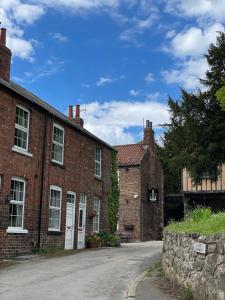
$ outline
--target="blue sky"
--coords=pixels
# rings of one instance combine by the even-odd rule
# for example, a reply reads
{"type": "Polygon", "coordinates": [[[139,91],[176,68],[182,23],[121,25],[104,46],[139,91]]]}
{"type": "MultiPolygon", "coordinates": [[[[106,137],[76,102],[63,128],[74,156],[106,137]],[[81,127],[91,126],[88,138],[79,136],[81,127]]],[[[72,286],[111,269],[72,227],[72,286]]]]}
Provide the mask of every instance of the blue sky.
{"type": "Polygon", "coordinates": [[[119,144],[132,143],[139,141],[142,137],[143,120],[149,119],[153,122],[156,138],[160,139],[162,131],[158,125],[168,121],[167,98],[168,94],[178,100],[181,87],[193,91],[199,86],[198,77],[203,77],[207,66],[203,54],[207,52],[208,45],[216,40],[216,32],[223,30],[225,15],[225,6],[222,0],[59,0],[0,0],[0,18],[2,25],[8,29],[8,46],[13,50],[13,59],[11,79],[15,81],[40,97],[62,112],[67,113],[68,104],[81,104],[82,113],[86,128],[111,144],[119,144]]]}

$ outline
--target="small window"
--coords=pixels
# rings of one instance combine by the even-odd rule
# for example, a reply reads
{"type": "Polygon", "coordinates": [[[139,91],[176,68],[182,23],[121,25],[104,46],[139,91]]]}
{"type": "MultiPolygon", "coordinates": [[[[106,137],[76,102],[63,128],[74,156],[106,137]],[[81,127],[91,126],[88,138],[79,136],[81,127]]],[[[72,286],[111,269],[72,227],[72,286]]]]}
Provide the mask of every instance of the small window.
{"type": "Polygon", "coordinates": [[[9,210],[9,228],[16,228],[23,229],[24,213],[25,190],[25,180],[16,178],[12,178],[11,183],[11,198],[9,210]]]}
{"type": "Polygon", "coordinates": [[[93,232],[99,233],[97,232],[99,232],[100,222],[100,199],[96,197],[93,200],[93,210],[96,211],[96,215],[93,219],[93,232]]]}
{"type": "Polygon", "coordinates": [[[50,202],[49,221],[49,230],[52,231],[60,231],[61,213],[62,192],[62,189],[59,187],[55,186],[51,186],[50,189],[50,202]]]}
{"type": "Polygon", "coordinates": [[[102,150],[100,148],[96,147],[95,150],[95,176],[100,177],[101,177],[101,166],[102,154],[102,150]]]}
{"type": "Polygon", "coordinates": [[[67,203],[74,204],[75,204],[75,193],[71,192],[67,192],[67,203]]]}
{"type": "Polygon", "coordinates": [[[20,106],[16,106],[16,114],[15,127],[14,146],[26,151],[28,151],[28,147],[29,129],[29,120],[30,116],[29,111],[25,109],[20,106]]]}
{"type": "Polygon", "coordinates": [[[54,124],[53,129],[53,140],[52,157],[52,161],[57,163],[63,165],[64,146],[64,130],[61,126],[54,124]]]}

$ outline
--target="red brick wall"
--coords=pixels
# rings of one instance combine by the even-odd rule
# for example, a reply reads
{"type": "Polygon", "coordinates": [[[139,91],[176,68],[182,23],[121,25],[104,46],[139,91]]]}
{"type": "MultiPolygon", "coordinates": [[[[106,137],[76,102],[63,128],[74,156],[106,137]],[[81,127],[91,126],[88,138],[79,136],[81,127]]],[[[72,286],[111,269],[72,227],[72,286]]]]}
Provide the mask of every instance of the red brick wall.
{"type": "Polygon", "coordinates": [[[163,204],[164,200],[163,189],[163,173],[161,165],[157,157],[155,149],[154,135],[150,125],[150,127],[145,128],[145,132],[144,145],[146,145],[146,152],[139,166],[133,166],[127,167],[119,165],[120,189],[119,227],[119,234],[129,234],[132,240],[140,240],[144,241],[161,239],[163,223],[163,204]],[[148,198],[148,191],[152,188],[158,189],[159,193],[158,201],[154,202],[150,202],[148,198]],[[134,225],[134,231],[126,230],[124,225],[134,225]],[[135,193],[139,196],[135,199],[134,197],[135,193]]]}
{"type": "MultiPolygon", "coordinates": [[[[79,205],[79,194],[84,192],[87,196],[87,211],[92,208],[92,202],[93,196],[97,196],[101,198],[101,207],[100,230],[109,230],[106,202],[111,183],[110,175],[111,163],[111,150],[100,143],[90,138],[50,115],[47,116],[47,132],[44,138],[44,131],[45,113],[38,107],[30,103],[18,96],[1,88],[0,95],[0,172],[3,176],[3,185],[0,191],[0,256],[5,254],[14,255],[29,252],[37,245],[37,241],[41,192],[40,193],[41,182],[42,152],[44,140],[46,141],[45,161],[44,170],[44,191],[43,195],[41,247],[46,247],[50,246],[64,247],[66,214],[66,195],[67,191],[72,191],[76,193],[75,245],[77,238],[78,209],[79,205]],[[29,234],[7,234],[6,230],[8,218],[8,211],[9,205],[6,200],[7,197],[10,193],[12,175],[25,178],[27,182],[26,191],[24,222],[24,228],[28,230],[29,234]],[[31,118],[30,123],[29,152],[33,154],[32,158],[12,151],[12,147],[14,143],[15,109],[17,104],[21,104],[29,110],[31,118]],[[55,234],[48,232],[48,225],[49,203],[50,185],[55,185],[62,188],[62,194],[61,227],[59,233],[55,234]],[[65,133],[64,166],[59,166],[52,165],[51,161],[52,139],[52,130],[54,122],[64,127],[65,133]],[[94,155],[96,146],[102,147],[102,180],[94,179],[94,155]]],[[[92,221],[87,218],[87,223],[86,232],[92,232],[92,221]]]]}
{"type": "Polygon", "coordinates": [[[141,187],[141,176],[140,167],[131,166],[133,167],[120,167],[119,170],[120,199],[119,214],[119,233],[129,235],[132,240],[141,241],[141,218],[140,209],[141,187]],[[127,230],[125,225],[132,225],[134,226],[133,230],[127,230]],[[138,197],[134,196],[137,195],[138,197]]]}
{"type": "Polygon", "coordinates": [[[142,170],[141,174],[142,174],[141,180],[142,208],[142,235],[143,241],[152,240],[156,240],[161,239],[162,230],[163,222],[163,198],[164,200],[163,191],[163,174],[161,166],[159,162],[156,157],[156,153],[151,153],[151,150],[146,153],[146,154],[142,162],[141,168],[142,170]],[[150,202],[148,198],[148,190],[152,188],[158,189],[159,193],[158,202],[150,202]]]}

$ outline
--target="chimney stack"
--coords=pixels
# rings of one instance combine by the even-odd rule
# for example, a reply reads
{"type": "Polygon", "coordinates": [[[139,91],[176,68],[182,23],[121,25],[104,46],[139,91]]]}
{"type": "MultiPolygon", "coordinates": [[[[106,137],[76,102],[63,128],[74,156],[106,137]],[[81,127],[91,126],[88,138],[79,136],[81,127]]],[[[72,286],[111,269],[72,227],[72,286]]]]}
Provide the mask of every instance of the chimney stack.
{"type": "Polygon", "coordinates": [[[76,105],[76,109],[75,118],[72,116],[74,115],[73,112],[73,107],[71,104],[68,109],[68,115],[69,119],[73,120],[77,125],[83,128],[84,121],[83,120],[80,116],[80,105],[76,105]]]}
{"type": "Polygon", "coordinates": [[[11,58],[12,54],[10,50],[10,49],[7,48],[6,43],[6,30],[5,28],[1,28],[0,31],[0,78],[5,80],[6,81],[10,81],[10,76],[11,58]]]}
{"type": "Polygon", "coordinates": [[[144,130],[144,145],[148,145],[151,149],[155,149],[154,132],[152,129],[152,122],[151,122],[148,120],[146,120],[146,126],[144,130]]]}
{"type": "Polygon", "coordinates": [[[1,45],[2,43],[5,47],[6,45],[6,29],[5,28],[1,28],[0,39],[1,45]]]}
{"type": "Polygon", "coordinates": [[[74,106],[70,105],[68,111],[68,117],[71,119],[73,119],[73,107],[74,106]]]}
{"type": "Polygon", "coordinates": [[[76,105],[76,112],[75,119],[74,120],[76,124],[83,128],[84,122],[82,118],[80,116],[80,105],[76,105]]]}

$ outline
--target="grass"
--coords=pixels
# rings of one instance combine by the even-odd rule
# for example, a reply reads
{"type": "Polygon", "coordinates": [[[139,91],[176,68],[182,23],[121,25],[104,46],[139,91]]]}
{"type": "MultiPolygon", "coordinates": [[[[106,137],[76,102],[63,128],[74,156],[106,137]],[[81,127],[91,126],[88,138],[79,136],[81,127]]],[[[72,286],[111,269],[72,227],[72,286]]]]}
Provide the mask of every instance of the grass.
{"type": "Polygon", "coordinates": [[[171,299],[184,300],[193,300],[193,296],[192,291],[190,288],[186,288],[173,285],[169,279],[165,277],[165,274],[162,265],[161,259],[157,261],[147,270],[146,277],[152,277],[154,281],[151,281],[151,283],[166,294],[171,296],[171,299]]]}
{"type": "Polygon", "coordinates": [[[147,270],[147,272],[146,276],[149,277],[164,277],[165,274],[164,273],[162,266],[161,260],[160,260],[156,262],[147,270]]]}
{"type": "Polygon", "coordinates": [[[165,229],[165,231],[171,232],[186,233],[196,233],[204,235],[209,235],[218,233],[225,232],[225,212],[213,213],[212,212],[210,208],[203,208],[199,207],[193,211],[189,211],[186,216],[184,221],[178,222],[170,222],[170,223],[165,229]]]}
{"type": "Polygon", "coordinates": [[[191,289],[189,288],[183,288],[179,290],[178,293],[178,299],[185,300],[193,300],[193,294],[191,289]]]}

